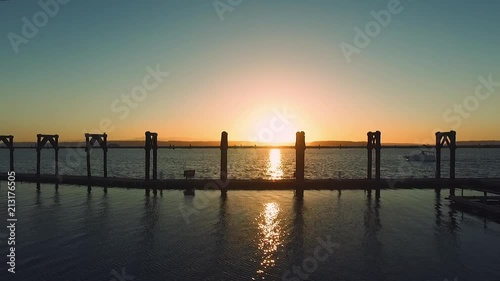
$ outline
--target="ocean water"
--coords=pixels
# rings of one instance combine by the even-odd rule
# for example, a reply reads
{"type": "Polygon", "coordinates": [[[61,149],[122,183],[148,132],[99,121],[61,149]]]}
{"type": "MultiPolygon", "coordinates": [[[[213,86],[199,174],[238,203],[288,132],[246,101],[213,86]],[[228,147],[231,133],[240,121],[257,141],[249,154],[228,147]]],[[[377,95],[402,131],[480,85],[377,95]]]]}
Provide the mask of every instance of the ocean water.
{"type": "MultiPolygon", "coordinates": [[[[368,281],[381,280],[430,281],[456,280],[465,281],[500,280],[500,223],[454,209],[445,198],[448,194],[448,190],[382,190],[379,195],[362,191],[306,191],[303,200],[295,199],[292,191],[230,191],[224,200],[217,191],[197,191],[196,197],[184,197],[181,191],[164,191],[156,196],[145,197],[143,190],[111,188],[106,191],[96,187],[89,193],[86,187],[60,185],[57,191],[54,185],[42,184],[39,192],[35,185],[18,183],[16,193],[16,275],[6,272],[7,241],[0,235],[0,280],[44,281],[89,280],[117,281],[128,280],[306,280],[347,280],[368,281]]],[[[7,194],[6,182],[0,182],[0,208],[3,214],[2,224],[6,224],[7,194]]],[[[6,234],[5,225],[0,232],[6,234]]]]}
{"type": "MultiPolygon", "coordinates": [[[[295,170],[295,149],[240,149],[230,148],[228,152],[228,178],[249,179],[291,179],[295,170]]],[[[309,179],[348,178],[366,178],[367,170],[367,149],[306,149],[305,177],[309,179]]],[[[218,178],[220,173],[220,149],[158,149],[158,172],[160,178],[182,178],[184,170],[193,169],[197,172],[195,178],[218,178]]],[[[458,148],[456,154],[456,177],[473,178],[500,178],[500,149],[474,148],[458,148]]],[[[434,177],[435,173],[435,163],[431,162],[422,163],[405,161],[403,156],[419,151],[414,149],[396,149],[386,148],[381,151],[381,176],[385,178],[434,177]]],[[[108,176],[140,178],[144,178],[145,156],[144,149],[109,149],[108,156],[108,176]]],[[[60,149],[60,174],[81,175],[86,175],[86,158],[84,150],[66,149],[60,149]]],[[[15,154],[15,170],[19,173],[36,173],[36,151],[32,149],[16,149],[15,154]]],[[[43,149],[42,154],[42,161],[41,170],[42,174],[54,174],[54,151],[50,149],[43,149]]],[[[102,152],[98,149],[93,149],[91,158],[93,175],[103,175],[102,152]]],[[[449,177],[449,153],[448,149],[443,149],[442,158],[442,177],[449,177]]],[[[7,149],[0,149],[0,171],[7,171],[9,167],[9,155],[7,149]]]]}

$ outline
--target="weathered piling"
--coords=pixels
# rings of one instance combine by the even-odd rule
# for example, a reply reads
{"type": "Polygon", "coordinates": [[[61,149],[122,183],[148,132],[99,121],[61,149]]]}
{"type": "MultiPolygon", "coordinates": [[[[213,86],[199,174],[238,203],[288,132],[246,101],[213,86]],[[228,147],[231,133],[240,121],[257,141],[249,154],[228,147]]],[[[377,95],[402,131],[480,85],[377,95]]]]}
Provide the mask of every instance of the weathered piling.
{"type": "Polygon", "coordinates": [[[58,170],[58,150],[59,152],[58,140],[59,136],[57,134],[55,135],[51,135],[37,134],[37,143],[36,147],[37,153],[37,177],[40,177],[40,171],[41,155],[41,151],[46,144],[48,143],[51,145],[55,152],[55,175],[57,176],[59,175],[58,170]]]}
{"type": "Polygon", "coordinates": [[[9,150],[9,161],[10,171],[14,171],[14,149],[13,142],[14,136],[10,135],[1,135],[0,137],[0,141],[2,141],[9,150]]]}
{"type": "Polygon", "coordinates": [[[88,146],[90,146],[90,134],[86,133],[85,135],[86,141],[86,147],[85,149],[86,153],[86,157],[87,175],[88,179],[92,178],[91,177],[91,172],[90,155],[90,149],[92,149],[88,146]]]}
{"type": "Polygon", "coordinates": [[[107,154],[108,150],[107,143],[107,134],[104,133],[102,137],[103,137],[103,142],[101,146],[102,146],[103,152],[103,174],[106,179],[107,175],[107,154]]]}
{"type": "Polygon", "coordinates": [[[445,144],[449,147],[450,151],[450,179],[455,179],[455,166],[456,154],[455,156],[456,148],[456,131],[450,131],[448,132],[435,132],[436,138],[436,147],[435,145],[436,153],[436,179],[441,178],[441,150],[445,144]]]}
{"type": "MultiPolygon", "coordinates": [[[[145,134],[145,180],[148,181],[150,180],[151,154],[151,150],[153,150],[153,180],[157,180],[157,151],[158,147],[157,142],[157,133],[149,132],[151,131],[146,131],[145,134]]],[[[150,195],[150,190],[149,185],[146,189],[146,195],[150,195]]],[[[158,194],[157,193],[157,189],[153,188],[154,195],[158,194]]]]}
{"type": "MultiPolygon", "coordinates": [[[[221,159],[220,176],[220,180],[225,183],[227,179],[227,161],[228,141],[228,133],[224,130],[221,134],[220,148],[221,152],[221,159]]],[[[227,194],[227,188],[224,184],[224,187],[221,187],[221,195],[224,195],[223,196],[227,194]]]]}
{"type": "Polygon", "coordinates": [[[380,173],[381,163],[380,159],[381,153],[381,134],[380,130],[375,132],[368,132],[367,135],[368,138],[367,143],[367,150],[368,154],[367,161],[367,177],[368,179],[372,179],[372,164],[373,160],[372,156],[373,152],[373,149],[375,149],[375,170],[376,175],[375,176],[377,180],[380,180],[380,173]]]}
{"type": "Polygon", "coordinates": [[[296,133],[296,141],[295,145],[296,153],[296,170],[295,174],[296,182],[296,197],[303,197],[304,192],[303,181],[304,183],[305,160],[305,151],[306,147],[305,140],[305,133],[302,131],[296,133]]]}
{"type": "Polygon", "coordinates": [[[40,177],[40,166],[41,150],[40,146],[41,140],[41,134],[37,134],[37,143],[36,147],[37,157],[37,162],[36,166],[37,172],[36,171],[37,177],[40,177]]]}
{"type": "MultiPolygon", "coordinates": [[[[158,164],[157,166],[158,158],[158,154],[157,133],[153,133],[152,137],[152,141],[153,159],[153,179],[156,180],[157,180],[158,171],[158,164]]],[[[156,195],[156,190],[155,193],[156,195]]]]}
{"type": "Polygon", "coordinates": [[[100,148],[102,148],[103,152],[103,174],[105,179],[107,176],[107,153],[108,149],[107,144],[107,135],[106,133],[102,134],[91,134],[87,133],[85,134],[86,140],[86,146],[85,151],[86,149],[87,165],[87,178],[90,179],[91,177],[91,170],[90,153],[93,147],[96,142],[98,143],[100,148]]]}
{"type": "Polygon", "coordinates": [[[153,150],[153,179],[156,180],[157,178],[157,151],[158,147],[157,142],[157,133],[153,133],[149,131],[148,130],[145,134],[145,178],[146,180],[150,180],[151,155],[151,150],[153,150]]]}
{"type": "Polygon", "coordinates": [[[59,157],[58,137],[58,135],[55,135],[55,143],[54,150],[55,156],[54,154],[55,160],[55,175],[58,176],[59,174],[59,165],[58,161],[59,157]]]}

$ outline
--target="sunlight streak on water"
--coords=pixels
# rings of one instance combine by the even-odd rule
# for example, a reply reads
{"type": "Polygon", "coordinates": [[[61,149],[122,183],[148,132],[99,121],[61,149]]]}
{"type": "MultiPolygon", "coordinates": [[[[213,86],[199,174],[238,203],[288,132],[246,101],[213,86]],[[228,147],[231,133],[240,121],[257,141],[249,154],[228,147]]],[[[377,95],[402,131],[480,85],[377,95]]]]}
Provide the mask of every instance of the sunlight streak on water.
{"type": "Polygon", "coordinates": [[[263,270],[273,267],[276,263],[275,255],[279,247],[283,245],[282,236],[282,231],[280,223],[281,221],[278,217],[280,210],[279,205],[274,202],[264,204],[265,210],[261,212],[257,220],[258,220],[259,235],[260,235],[258,248],[262,253],[261,269],[257,271],[258,274],[262,274],[266,271],[263,270]]]}
{"type": "Polygon", "coordinates": [[[281,160],[281,150],[279,149],[270,149],[269,154],[268,173],[270,176],[272,180],[282,179],[283,177],[283,172],[281,160]]]}

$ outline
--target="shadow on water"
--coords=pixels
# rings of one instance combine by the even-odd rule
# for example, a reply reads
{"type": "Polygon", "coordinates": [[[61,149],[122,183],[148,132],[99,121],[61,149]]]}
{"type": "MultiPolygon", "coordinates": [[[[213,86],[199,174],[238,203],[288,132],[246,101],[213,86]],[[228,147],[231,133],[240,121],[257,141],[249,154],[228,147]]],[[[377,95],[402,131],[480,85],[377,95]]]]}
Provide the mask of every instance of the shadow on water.
{"type": "Polygon", "coordinates": [[[141,247],[140,252],[150,252],[154,249],[155,241],[155,233],[159,232],[158,227],[159,216],[158,207],[157,196],[145,196],[143,217],[141,218],[143,233],[142,235],[143,239],[143,243],[140,244],[146,247],[141,247]]]}
{"type": "Polygon", "coordinates": [[[51,262],[55,262],[59,261],[63,258],[54,251],[53,245],[58,243],[64,234],[61,230],[62,221],[61,214],[62,212],[60,200],[60,195],[58,190],[50,190],[46,189],[44,193],[42,193],[40,184],[37,184],[34,200],[34,208],[31,208],[31,213],[25,217],[30,218],[30,222],[26,227],[20,228],[26,236],[25,241],[20,248],[27,251],[24,255],[28,257],[19,264],[24,268],[29,268],[33,270],[39,270],[51,262]],[[39,252],[46,253],[46,257],[42,259],[35,253],[39,252]]]}
{"type": "Polygon", "coordinates": [[[435,247],[437,254],[437,261],[441,267],[446,268],[451,272],[459,272],[465,268],[460,258],[461,246],[459,239],[460,228],[457,222],[457,210],[443,206],[442,200],[443,200],[440,189],[435,189],[435,225],[434,227],[435,247]],[[447,219],[444,215],[443,210],[449,209],[447,219]]]}
{"type": "Polygon", "coordinates": [[[379,233],[382,228],[382,225],[380,217],[380,189],[375,189],[375,199],[372,195],[372,190],[368,189],[367,192],[365,201],[366,205],[364,216],[364,227],[365,231],[362,244],[363,244],[365,268],[369,269],[373,281],[374,280],[384,280],[383,265],[383,244],[379,239],[379,233]]]}
{"type": "Polygon", "coordinates": [[[228,230],[229,215],[227,211],[227,196],[221,196],[219,200],[219,210],[218,219],[215,225],[215,257],[217,258],[213,259],[212,271],[219,267],[221,262],[223,263],[231,258],[228,255],[229,250],[228,248],[228,241],[230,241],[228,230]]]}
{"type": "Polygon", "coordinates": [[[35,204],[36,205],[38,209],[40,209],[42,205],[41,197],[39,196],[41,196],[40,183],[37,183],[36,197],[35,204]]]}
{"type": "Polygon", "coordinates": [[[217,222],[215,226],[216,240],[216,249],[221,250],[221,258],[225,258],[224,250],[224,246],[229,237],[228,238],[227,231],[228,224],[227,201],[227,196],[221,196],[219,200],[219,212],[218,216],[219,220],[217,222]]]}
{"type": "Polygon", "coordinates": [[[80,247],[79,252],[86,253],[85,258],[91,260],[106,260],[112,257],[112,252],[109,245],[113,245],[112,237],[113,231],[110,230],[109,211],[109,201],[107,193],[100,195],[93,194],[92,192],[87,192],[85,201],[83,204],[83,221],[81,229],[84,234],[84,238],[79,246],[80,247]],[[97,249],[95,247],[89,247],[89,245],[102,245],[97,249]]]}
{"type": "Polygon", "coordinates": [[[293,216],[291,231],[289,237],[289,243],[286,248],[289,249],[287,256],[287,264],[290,265],[286,268],[290,268],[294,265],[301,265],[305,257],[304,232],[304,218],[303,214],[304,210],[304,199],[299,197],[295,197],[293,204],[293,216]]]}

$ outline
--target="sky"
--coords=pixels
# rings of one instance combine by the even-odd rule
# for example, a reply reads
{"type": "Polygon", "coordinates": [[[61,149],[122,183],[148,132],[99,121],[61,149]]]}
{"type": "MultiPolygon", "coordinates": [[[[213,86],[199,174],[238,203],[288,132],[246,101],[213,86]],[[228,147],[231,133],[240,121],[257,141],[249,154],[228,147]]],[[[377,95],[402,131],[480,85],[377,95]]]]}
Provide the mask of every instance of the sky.
{"type": "Polygon", "coordinates": [[[475,1],[378,0],[374,1],[280,0],[270,1],[248,0],[185,1],[73,0],[11,0],[0,2],[0,135],[15,135],[15,141],[35,141],[37,133],[60,134],[60,141],[84,140],[83,134],[106,132],[111,140],[144,139],[144,131],[158,132],[160,140],[218,140],[222,131],[228,131],[230,140],[246,140],[272,143],[293,142],[296,131],[306,131],[306,141],[333,140],[365,140],[367,131],[381,130],[383,142],[433,143],[434,132],[456,130],[458,140],[500,140],[500,56],[498,52],[500,44],[500,2],[491,0],[475,1]]]}

